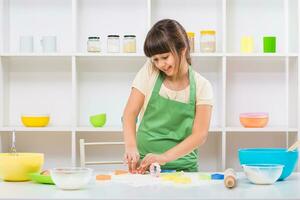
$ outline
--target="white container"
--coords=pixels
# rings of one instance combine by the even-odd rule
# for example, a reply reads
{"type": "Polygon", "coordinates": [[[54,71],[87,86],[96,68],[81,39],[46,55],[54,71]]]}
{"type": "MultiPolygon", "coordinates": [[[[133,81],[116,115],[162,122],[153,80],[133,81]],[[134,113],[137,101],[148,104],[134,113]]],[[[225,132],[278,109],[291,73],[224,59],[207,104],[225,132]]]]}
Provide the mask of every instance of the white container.
{"type": "Polygon", "coordinates": [[[83,168],[77,167],[79,168],[73,167],[75,168],[55,168],[50,170],[50,174],[53,181],[58,188],[66,190],[75,190],[83,188],[89,183],[91,179],[93,174],[93,170],[89,168],[83,168]]]}
{"type": "Polygon", "coordinates": [[[33,36],[20,36],[19,47],[20,52],[23,53],[32,53],[33,51],[33,36]]]}
{"type": "Polygon", "coordinates": [[[266,164],[256,164],[258,165],[252,164],[254,165],[242,165],[245,173],[247,177],[250,181],[251,182],[255,184],[272,184],[276,182],[279,178],[280,177],[283,170],[283,165],[274,164],[270,165],[266,164]]]}
{"type": "Polygon", "coordinates": [[[200,51],[203,53],[212,53],[216,51],[216,42],[215,31],[213,30],[203,30],[201,31],[200,32],[200,51]]]}
{"type": "Polygon", "coordinates": [[[46,53],[53,53],[57,51],[57,44],[56,40],[57,42],[56,36],[43,36],[41,40],[42,51],[46,53]]]}
{"type": "Polygon", "coordinates": [[[120,39],[119,35],[108,35],[107,38],[107,52],[112,53],[119,53],[120,51],[120,39]]]}
{"type": "Polygon", "coordinates": [[[123,49],[124,53],[135,53],[136,51],[136,36],[134,35],[124,35],[123,42],[123,49]]]}
{"type": "Polygon", "coordinates": [[[90,52],[101,52],[101,46],[100,37],[88,37],[87,46],[87,51],[90,52]]]}

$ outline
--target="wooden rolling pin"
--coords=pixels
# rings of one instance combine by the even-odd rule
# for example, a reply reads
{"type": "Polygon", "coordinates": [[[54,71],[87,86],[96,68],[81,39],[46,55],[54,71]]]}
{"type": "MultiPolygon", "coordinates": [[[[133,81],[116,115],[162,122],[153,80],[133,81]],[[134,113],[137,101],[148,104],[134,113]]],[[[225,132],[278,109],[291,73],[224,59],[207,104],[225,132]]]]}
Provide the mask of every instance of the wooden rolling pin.
{"type": "Polygon", "coordinates": [[[237,176],[235,172],[232,168],[229,168],[225,170],[224,175],[224,183],[226,187],[231,189],[235,187],[236,187],[237,183],[237,176]]]}

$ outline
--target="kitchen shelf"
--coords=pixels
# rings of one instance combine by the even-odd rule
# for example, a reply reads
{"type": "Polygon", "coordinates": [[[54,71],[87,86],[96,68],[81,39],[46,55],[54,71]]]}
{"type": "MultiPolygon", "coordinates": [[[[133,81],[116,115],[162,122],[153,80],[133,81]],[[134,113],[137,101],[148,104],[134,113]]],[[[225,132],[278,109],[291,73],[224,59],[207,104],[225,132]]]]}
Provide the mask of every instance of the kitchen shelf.
{"type": "MultiPolygon", "coordinates": [[[[0,0],[0,35],[0,151],[7,151],[10,145],[10,132],[14,129],[21,134],[16,137],[23,150],[45,152],[46,158],[45,167],[55,165],[56,160],[67,165],[79,165],[79,139],[84,138],[88,141],[110,142],[122,140],[121,116],[131,89],[133,79],[147,59],[143,52],[144,40],[150,27],[159,20],[165,18],[172,18],[177,20],[189,31],[195,32],[195,52],[191,54],[193,68],[211,82],[214,94],[214,104],[208,140],[200,149],[200,169],[221,171],[228,167],[238,167],[237,148],[263,146],[264,142],[261,138],[268,140],[266,146],[286,147],[300,137],[299,98],[300,78],[299,67],[300,52],[299,19],[300,7],[299,0],[165,0],[100,0],[46,0],[42,2],[35,0],[0,0]],[[120,51],[124,34],[136,34],[137,53],[107,53],[106,40],[108,34],[120,34],[120,51]],[[270,119],[267,127],[259,129],[247,129],[240,126],[238,113],[263,111],[269,112],[270,119]],[[51,113],[51,124],[44,128],[23,128],[19,118],[22,111],[44,112],[51,113]],[[200,32],[204,29],[216,29],[217,53],[200,53],[200,32]],[[42,53],[39,41],[43,35],[56,35],[58,51],[54,53],[42,53]],[[19,38],[23,35],[34,35],[34,53],[19,53],[19,38]],[[263,35],[277,35],[277,53],[263,53],[262,46],[263,35]],[[245,35],[253,35],[255,44],[254,53],[240,53],[240,38],[245,35]],[[100,36],[101,44],[101,53],[90,53],[86,51],[87,36],[100,36]],[[89,118],[92,114],[107,113],[107,122],[104,128],[95,128],[90,125],[89,118]],[[44,146],[31,141],[33,137],[38,137],[40,143],[47,142],[44,146]]],[[[107,146],[100,150],[91,149],[93,160],[101,153],[103,160],[118,160],[124,150],[107,146]]]]}
{"type": "Polygon", "coordinates": [[[76,130],[76,132],[118,132],[118,133],[122,132],[122,127],[101,127],[97,128],[91,127],[77,127],[76,130]]]}
{"type": "Polygon", "coordinates": [[[66,127],[0,127],[0,132],[10,132],[14,131],[19,132],[72,132],[72,128],[66,127]]]}
{"type": "Polygon", "coordinates": [[[299,54],[288,53],[290,54],[282,53],[227,53],[226,56],[229,57],[267,57],[265,58],[272,57],[297,57],[298,55],[299,54]]]}
{"type": "Polygon", "coordinates": [[[253,128],[235,127],[226,127],[226,132],[230,133],[231,132],[235,132],[246,133],[253,132],[260,133],[265,132],[276,133],[295,132],[297,131],[297,128],[293,128],[279,127],[273,127],[257,128],[253,128]]]}
{"type": "Polygon", "coordinates": [[[69,57],[73,55],[74,54],[68,53],[0,53],[0,56],[5,57],[69,57]]]}
{"type": "MultiPolygon", "coordinates": [[[[100,128],[88,127],[78,127],[77,129],[76,127],[76,132],[121,132],[123,131],[122,127],[106,127],[100,128]]],[[[211,127],[209,130],[209,132],[220,132],[223,130],[219,127],[211,127]]]]}
{"type": "MultiPolygon", "coordinates": [[[[0,57],[68,57],[72,56],[79,57],[111,57],[115,58],[120,57],[138,57],[145,58],[146,56],[142,53],[105,53],[102,52],[98,53],[0,53],[0,57]]],[[[229,53],[225,53],[227,54],[221,53],[191,53],[191,57],[194,58],[200,57],[200,58],[205,57],[212,58],[217,57],[215,58],[224,57],[275,57],[298,57],[299,55],[295,53],[287,53],[289,54],[281,53],[229,53]]]]}

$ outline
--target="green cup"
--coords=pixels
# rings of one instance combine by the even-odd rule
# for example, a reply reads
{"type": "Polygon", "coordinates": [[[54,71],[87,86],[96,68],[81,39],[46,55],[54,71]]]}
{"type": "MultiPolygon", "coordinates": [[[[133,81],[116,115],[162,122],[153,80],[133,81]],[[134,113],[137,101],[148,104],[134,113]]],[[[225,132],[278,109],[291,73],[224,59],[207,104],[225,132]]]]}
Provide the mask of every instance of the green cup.
{"type": "Polygon", "coordinates": [[[106,113],[102,113],[100,114],[95,115],[91,116],[90,117],[90,123],[95,127],[103,127],[105,125],[106,121],[106,113]]]}
{"type": "Polygon", "coordinates": [[[265,36],[264,38],[263,36],[264,53],[275,53],[276,51],[276,37],[272,36],[265,36]]]}

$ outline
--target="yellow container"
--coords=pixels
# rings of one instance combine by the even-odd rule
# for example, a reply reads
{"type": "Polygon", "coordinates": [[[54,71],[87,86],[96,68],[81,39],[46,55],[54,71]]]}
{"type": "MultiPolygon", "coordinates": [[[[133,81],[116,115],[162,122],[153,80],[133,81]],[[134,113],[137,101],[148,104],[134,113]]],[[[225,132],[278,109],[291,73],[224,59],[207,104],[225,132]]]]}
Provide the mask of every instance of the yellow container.
{"type": "Polygon", "coordinates": [[[252,53],[254,48],[254,41],[252,36],[243,36],[241,40],[241,52],[244,53],[252,53]]]}
{"type": "Polygon", "coordinates": [[[28,176],[29,173],[33,173],[38,172],[40,171],[44,162],[44,154],[38,153],[14,153],[16,154],[10,153],[0,153],[0,178],[6,181],[26,181],[30,180],[28,176]]]}
{"type": "Polygon", "coordinates": [[[23,115],[21,116],[21,120],[24,126],[29,127],[44,127],[48,125],[50,119],[49,115],[45,114],[46,115],[23,115]]]}

